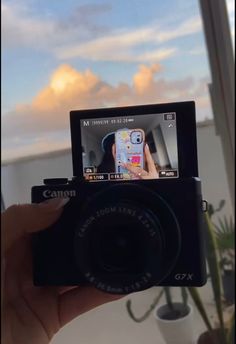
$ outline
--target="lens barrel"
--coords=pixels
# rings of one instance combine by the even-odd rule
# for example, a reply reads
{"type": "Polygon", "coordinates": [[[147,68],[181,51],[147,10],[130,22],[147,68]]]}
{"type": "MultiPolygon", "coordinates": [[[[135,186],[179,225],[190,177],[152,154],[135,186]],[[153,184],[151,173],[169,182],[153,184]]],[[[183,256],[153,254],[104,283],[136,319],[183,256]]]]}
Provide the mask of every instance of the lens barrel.
{"type": "Polygon", "coordinates": [[[87,280],[98,288],[106,292],[124,294],[146,289],[159,283],[171,271],[179,254],[181,242],[180,233],[178,222],[173,212],[167,203],[157,194],[143,186],[126,183],[113,185],[98,193],[84,206],[82,218],[78,221],[75,232],[74,249],[76,262],[79,270],[87,280]],[[173,241],[168,243],[170,236],[173,241]]]}

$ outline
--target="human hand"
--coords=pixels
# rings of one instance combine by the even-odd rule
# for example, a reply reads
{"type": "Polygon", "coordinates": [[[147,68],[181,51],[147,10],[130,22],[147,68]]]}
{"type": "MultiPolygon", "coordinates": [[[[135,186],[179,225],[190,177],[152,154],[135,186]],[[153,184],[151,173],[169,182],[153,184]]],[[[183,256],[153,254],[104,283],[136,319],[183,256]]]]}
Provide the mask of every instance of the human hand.
{"type": "Polygon", "coordinates": [[[120,295],[113,295],[104,293],[91,286],[65,287],[34,287],[32,279],[31,233],[39,231],[48,227],[54,223],[60,216],[65,203],[63,199],[54,199],[40,204],[34,204],[14,205],[10,207],[1,215],[2,240],[2,274],[2,344],[48,344],[55,333],[67,323],[79,315],[100,305],[117,299],[121,297],[120,295]]]}
{"type": "Polygon", "coordinates": [[[158,173],[157,167],[156,167],[150,152],[148,144],[145,144],[144,153],[147,166],[147,171],[145,170],[140,167],[133,166],[133,165],[129,163],[125,163],[121,164],[136,178],[141,179],[155,179],[159,178],[158,173]]]}

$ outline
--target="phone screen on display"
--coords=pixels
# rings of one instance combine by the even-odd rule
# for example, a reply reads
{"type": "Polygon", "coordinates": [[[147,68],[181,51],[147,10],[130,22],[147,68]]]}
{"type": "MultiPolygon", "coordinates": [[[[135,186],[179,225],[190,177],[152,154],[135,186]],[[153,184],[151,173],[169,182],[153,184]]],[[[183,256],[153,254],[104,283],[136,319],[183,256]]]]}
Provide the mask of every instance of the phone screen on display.
{"type": "Polygon", "coordinates": [[[171,112],[167,113],[157,113],[128,116],[80,119],[82,154],[83,174],[85,181],[106,181],[140,179],[178,178],[178,160],[177,143],[176,112],[171,112]]]}

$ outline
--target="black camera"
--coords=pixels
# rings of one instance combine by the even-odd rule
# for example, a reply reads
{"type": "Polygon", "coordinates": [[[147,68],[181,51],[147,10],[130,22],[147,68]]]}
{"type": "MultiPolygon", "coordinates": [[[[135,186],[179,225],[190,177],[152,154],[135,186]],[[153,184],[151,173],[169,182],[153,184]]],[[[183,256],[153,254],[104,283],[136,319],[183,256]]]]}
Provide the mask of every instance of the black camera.
{"type": "Polygon", "coordinates": [[[74,177],[70,180],[64,178],[44,180],[44,185],[32,187],[32,202],[38,203],[50,198],[59,197],[70,198],[60,218],[52,227],[33,235],[33,253],[34,283],[38,286],[70,286],[90,283],[105,292],[123,294],[143,290],[153,286],[200,286],[206,283],[206,271],[203,238],[203,221],[204,203],[201,193],[201,183],[198,177],[195,110],[194,102],[175,103],[126,107],[71,111],[70,115],[71,127],[73,170],[74,177]]]}

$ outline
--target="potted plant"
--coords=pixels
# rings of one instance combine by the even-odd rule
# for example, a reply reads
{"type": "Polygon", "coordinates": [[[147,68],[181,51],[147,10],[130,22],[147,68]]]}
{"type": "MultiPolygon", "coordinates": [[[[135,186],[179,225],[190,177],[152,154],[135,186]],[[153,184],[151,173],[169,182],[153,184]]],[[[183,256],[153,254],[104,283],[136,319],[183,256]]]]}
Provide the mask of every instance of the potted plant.
{"type": "Polygon", "coordinates": [[[182,298],[181,302],[174,302],[172,298],[171,291],[171,287],[164,287],[156,298],[152,304],[149,309],[142,317],[138,318],[133,314],[131,307],[131,302],[129,299],[126,304],[128,312],[132,319],[137,322],[143,322],[154,310],[154,316],[156,320],[161,333],[166,343],[171,344],[194,344],[193,317],[193,308],[188,302],[188,294],[186,288],[181,287],[181,294],[182,298]],[[159,306],[158,304],[163,294],[165,295],[165,303],[159,306]]]}
{"type": "MultiPolygon", "coordinates": [[[[215,231],[215,228],[212,222],[211,217],[214,212],[211,207],[209,212],[205,217],[206,252],[209,273],[216,310],[218,321],[217,327],[216,325],[211,323],[199,293],[198,288],[189,287],[187,288],[206,326],[206,331],[199,336],[198,340],[198,344],[233,344],[235,335],[235,315],[233,311],[229,322],[224,320],[224,307],[222,301],[222,276],[221,274],[218,256],[217,235],[215,231]]],[[[141,322],[145,320],[154,310],[159,302],[164,292],[166,296],[166,304],[171,303],[168,299],[168,289],[162,289],[153,302],[150,307],[143,316],[139,318],[135,317],[131,309],[131,302],[129,299],[126,305],[129,314],[134,321],[141,322]]],[[[182,338],[178,327],[175,331],[175,340],[173,343],[177,344],[178,338],[182,338]]],[[[224,201],[221,201],[220,206],[216,211],[220,210],[224,204],[224,201]]],[[[181,344],[187,344],[182,339],[181,344]]],[[[184,302],[186,302],[186,298],[184,302]]]]}
{"type": "Polygon", "coordinates": [[[166,343],[171,344],[180,344],[184,343],[189,344],[194,344],[193,318],[193,308],[188,302],[188,294],[186,288],[182,287],[181,286],[182,302],[173,302],[170,290],[171,289],[165,286],[164,291],[166,298],[166,303],[162,305],[157,307],[154,311],[154,316],[157,321],[160,331],[166,343]],[[178,336],[175,334],[178,333],[178,336]]]}
{"type": "Polygon", "coordinates": [[[218,257],[218,251],[216,235],[214,226],[211,220],[211,216],[207,213],[205,217],[206,229],[205,233],[206,235],[206,252],[207,260],[209,271],[216,309],[216,313],[218,318],[218,325],[214,328],[210,321],[203,303],[197,288],[188,288],[188,290],[191,295],[194,302],[206,325],[208,330],[201,334],[198,340],[198,344],[234,344],[234,327],[235,315],[233,311],[230,321],[226,322],[224,318],[224,309],[222,301],[222,275],[221,275],[218,257]]]}
{"type": "MultiPolygon", "coordinates": [[[[232,217],[229,219],[225,217],[222,219],[218,217],[218,225],[213,223],[215,231],[217,244],[217,248],[219,255],[220,260],[219,263],[222,275],[222,280],[224,296],[226,303],[230,304],[234,303],[235,297],[234,298],[235,282],[235,229],[235,225],[233,221],[232,217]]],[[[211,220],[213,216],[223,208],[225,204],[225,200],[221,200],[217,208],[216,208],[211,204],[209,204],[208,214],[211,220]]]]}
{"type": "Polygon", "coordinates": [[[235,243],[234,245],[235,239],[235,226],[232,217],[229,220],[226,216],[222,219],[218,218],[219,225],[214,224],[220,260],[219,262],[222,273],[222,281],[225,301],[229,304],[233,304],[235,300],[235,294],[234,296],[235,286],[235,243]]]}

